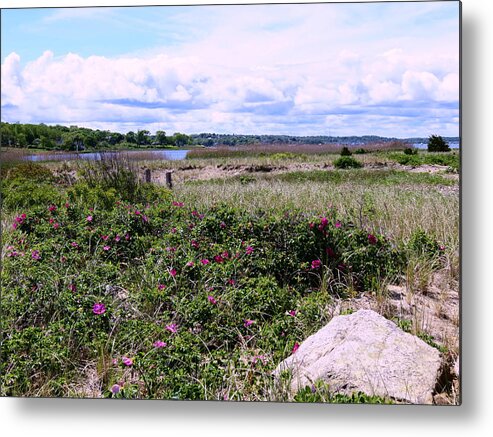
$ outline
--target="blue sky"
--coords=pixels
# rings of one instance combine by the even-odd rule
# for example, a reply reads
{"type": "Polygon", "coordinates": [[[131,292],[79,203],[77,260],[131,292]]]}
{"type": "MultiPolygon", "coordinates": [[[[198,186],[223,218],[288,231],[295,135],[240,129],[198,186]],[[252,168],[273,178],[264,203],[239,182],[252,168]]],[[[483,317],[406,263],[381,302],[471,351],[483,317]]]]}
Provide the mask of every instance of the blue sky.
{"type": "Polygon", "coordinates": [[[202,132],[310,135],[359,135],[372,134],[397,137],[440,135],[459,136],[459,3],[429,2],[328,4],[106,8],[62,8],[2,10],[1,58],[2,64],[2,121],[76,125],[121,131],[142,129],[192,133],[202,132]]]}

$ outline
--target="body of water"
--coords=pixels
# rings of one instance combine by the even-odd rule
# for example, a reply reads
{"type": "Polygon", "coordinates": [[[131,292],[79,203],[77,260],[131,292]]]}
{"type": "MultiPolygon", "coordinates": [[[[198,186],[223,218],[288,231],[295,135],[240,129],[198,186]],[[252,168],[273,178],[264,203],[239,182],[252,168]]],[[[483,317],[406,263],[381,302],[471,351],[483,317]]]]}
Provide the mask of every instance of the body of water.
{"type": "MultiPolygon", "coordinates": [[[[427,149],[427,143],[413,143],[413,147],[417,149],[427,149]]],[[[457,142],[449,142],[448,144],[451,149],[458,149],[459,147],[459,143],[457,142]]]]}
{"type": "Polygon", "coordinates": [[[146,150],[144,151],[136,150],[134,151],[99,152],[83,153],[68,152],[35,154],[25,156],[23,159],[31,161],[58,161],[82,159],[83,160],[101,160],[102,155],[112,157],[123,154],[131,160],[184,160],[189,150],[146,150]]]}

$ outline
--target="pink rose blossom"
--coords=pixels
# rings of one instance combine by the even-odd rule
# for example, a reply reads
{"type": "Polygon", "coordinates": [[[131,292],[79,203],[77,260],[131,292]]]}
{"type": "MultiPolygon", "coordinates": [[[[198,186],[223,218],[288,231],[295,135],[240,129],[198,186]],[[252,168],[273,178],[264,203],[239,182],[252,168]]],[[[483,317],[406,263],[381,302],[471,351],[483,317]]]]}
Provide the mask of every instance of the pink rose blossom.
{"type": "Polygon", "coordinates": [[[320,268],[321,264],[321,261],[319,260],[313,260],[311,264],[311,268],[314,269],[316,269],[320,268]]]}
{"type": "Polygon", "coordinates": [[[106,308],[104,304],[102,303],[95,303],[92,310],[94,314],[99,315],[101,315],[105,313],[106,312],[106,308]]]}
{"type": "Polygon", "coordinates": [[[373,245],[377,243],[377,238],[372,234],[368,234],[368,239],[369,243],[373,245]]]}
{"type": "Polygon", "coordinates": [[[133,362],[132,359],[126,357],[122,357],[122,361],[125,366],[132,366],[133,362]]]}
{"type": "Polygon", "coordinates": [[[178,327],[177,325],[173,323],[173,324],[166,325],[165,329],[169,331],[174,334],[176,334],[178,331],[178,327]]]}

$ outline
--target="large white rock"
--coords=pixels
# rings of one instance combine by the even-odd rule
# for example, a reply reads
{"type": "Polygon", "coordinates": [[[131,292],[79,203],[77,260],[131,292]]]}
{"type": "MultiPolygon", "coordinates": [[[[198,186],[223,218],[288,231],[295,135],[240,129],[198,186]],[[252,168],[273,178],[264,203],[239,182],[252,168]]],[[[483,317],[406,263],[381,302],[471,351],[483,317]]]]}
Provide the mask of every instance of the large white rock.
{"type": "Polygon", "coordinates": [[[335,317],[323,328],[305,340],[295,353],[279,364],[274,374],[278,375],[283,370],[291,370],[292,374],[291,390],[295,392],[306,386],[310,386],[317,380],[328,382],[331,392],[349,394],[360,391],[370,395],[376,395],[410,403],[423,404],[431,404],[433,400],[432,395],[440,372],[441,362],[440,352],[417,337],[403,331],[393,323],[372,310],[360,310],[352,314],[335,317]]]}

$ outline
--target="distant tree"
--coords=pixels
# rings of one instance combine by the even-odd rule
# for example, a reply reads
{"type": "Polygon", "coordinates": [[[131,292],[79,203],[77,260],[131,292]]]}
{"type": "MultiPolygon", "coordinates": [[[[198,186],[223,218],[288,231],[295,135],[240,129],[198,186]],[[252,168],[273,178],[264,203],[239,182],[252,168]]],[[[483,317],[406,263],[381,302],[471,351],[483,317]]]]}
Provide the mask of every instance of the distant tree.
{"type": "Polygon", "coordinates": [[[139,130],[137,133],[137,138],[136,136],[137,144],[141,145],[145,145],[150,143],[150,132],[146,130],[139,130]]]}
{"type": "Polygon", "coordinates": [[[191,139],[188,135],[180,133],[175,133],[172,138],[175,145],[175,146],[180,147],[182,147],[190,143],[191,139]]]}
{"type": "Polygon", "coordinates": [[[450,151],[450,147],[449,146],[441,136],[433,135],[432,134],[429,138],[428,143],[428,151],[431,152],[446,152],[450,151]]]}
{"type": "Polygon", "coordinates": [[[129,143],[135,144],[137,142],[135,134],[133,131],[129,131],[125,136],[125,141],[129,143]]]}
{"type": "Polygon", "coordinates": [[[167,144],[166,132],[164,131],[158,130],[156,133],[155,139],[156,141],[159,145],[163,145],[167,144]]]}

